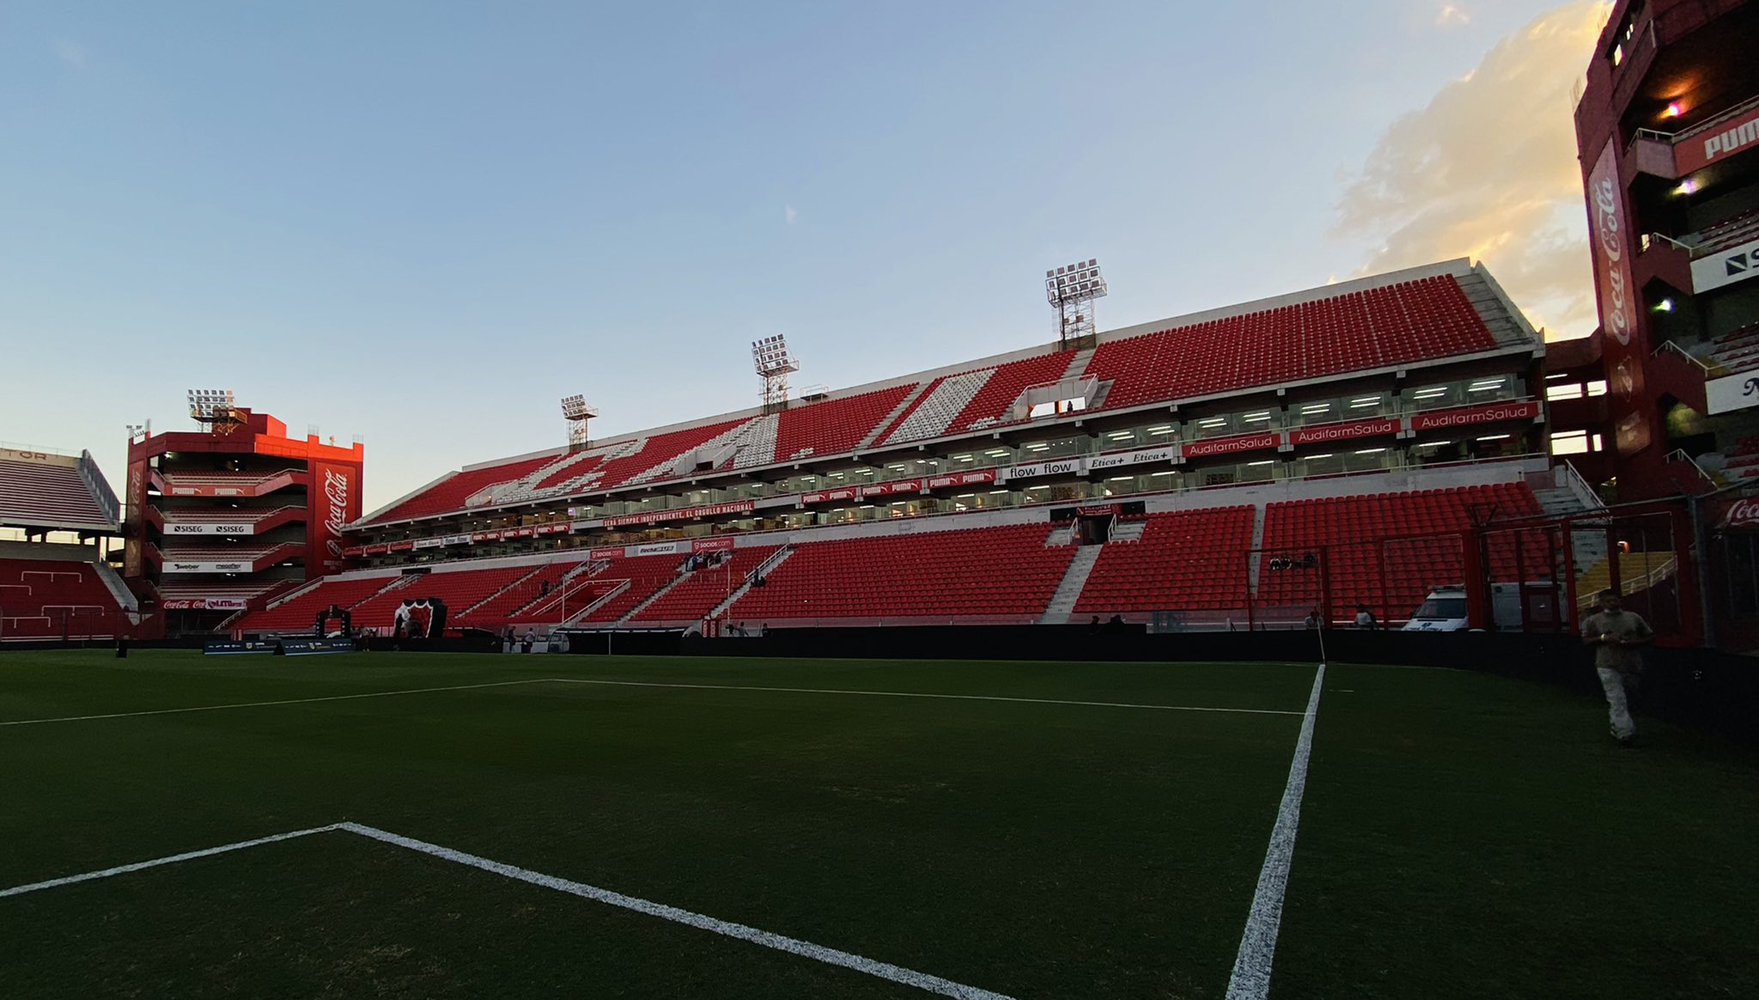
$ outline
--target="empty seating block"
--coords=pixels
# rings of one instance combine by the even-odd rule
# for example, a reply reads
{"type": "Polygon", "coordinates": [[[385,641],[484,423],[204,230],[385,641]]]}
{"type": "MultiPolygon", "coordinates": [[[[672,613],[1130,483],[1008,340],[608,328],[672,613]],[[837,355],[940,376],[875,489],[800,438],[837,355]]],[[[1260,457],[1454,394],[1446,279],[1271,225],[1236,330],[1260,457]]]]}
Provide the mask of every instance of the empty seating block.
{"type": "Polygon", "coordinates": [[[456,473],[404,500],[375,518],[376,522],[396,521],[451,512],[464,508],[466,499],[488,487],[520,479],[553,460],[554,456],[544,456],[456,473]]]}
{"type": "Polygon", "coordinates": [[[1103,614],[1152,611],[1223,610],[1243,609],[1248,605],[1249,556],[1255,510],[1250,505],[1148,515],[1140,541],[1121,540],[1105,543],[1075,606],[1076,613],[1103,614]]]}
{"type": "Polygon", "coordinates": [[[0,523],[33,526],[53,526],[114,528],[76,466],[0,460],[0,523]]]}
{"type": "Polygon", "coordinates": [[[318,613],[333,604],[344,609],[352,609],[385,588],[399,581],[394,577],[327,579],[314,588],[260,611],[250,613],[233,625],[248,632],[308,631],[313,627],[318,613]]]}
{"type": "Polygon", "coordinates": [[[802,543],[766,577],[766,586],[752,588],[727,611],[726,618],[761,623],[796,619],[1014,617],[1041,615],[1075,554],[1072,546],[1046,547],[1046,523],[1026,525],[802,543]]]}
{"type": "Polygon", "coordinates": [[[578,606],[583,606],[614,590],[624,581],[629,581],[629,586],[580,619],[582,623],[607,624],[616,622],[657,591],[677,578],[687,556],[683,554],[668,554],[615,560],[604,570],[590,579],[591,594],[578,600],[578,606]]]}
{"type": "Polygon", "coordinates": [[[405,585],[373,597],[351,610],[353,627],[377,629],[387,635],[394,627],[396,609],[406,600],[440,599],[448,610],[448,622],[454,622],[455,616],[531,572],[531,565],[447,572],[435,572],[415,577],[405,585]]]}
{"type": "Polygon", "coordinates": [[[87,638],[126,635],[130,623],[122,606],[103,581],[96,566],[89,563],[49,560],[0,559],[0,639],[87,638]]]}
{"type": "Polygon", "coordinates": [[[526,575],[517,578],[475,607],[460,608],[456,620],[462,625],[491,629],[507,623],[513,614],[557,592],[564,576],[582,564],[581,560],[549,563],[538,567],[522,567],[526,575]]]}
{"type": "MultiPolygon", "coordinates": [[[[1406,620],[1434,587],[1463,584],[1465,567],[1460,533],[1475,525],[1541,512],[1533,492],[1520,483],[1273,503],[1267,506],[1258,598],[1260,606],[1299,610],[1319,605],[1328,584],[1333,616],[1346,618],[1357,604],[1365,604],[1383,621],[1406,620]],[[1285,557],[1296,564],[1285,569],[1272,564],[1285,557]],[[1301,565],[1309,552],[1314,556],[1315,566],[1301,565]]],[[[1491,535],[1490,571],[1498,582],[1517,582],[1516,540],[1510,532],[1491,535]]],[[[1520,563],[1530,578],[1545,579],[1551,574],[1543,541],[1530,534],[1520,563]]]]}
{"type": "Polygon", "coordinates": [[[915,387],[915,382],[854,396],[803,405],[796,403],[779,414],[774,461],[788,461],[803,455],[832,455],[852,451],[915,387]]]}
{"type": "Polygon", "coordinates": [[[755,546],[733,550],[721,564],[695,570],[632,618],[632,622],[691,621],[701,619],[741,586],[752,572],[776,551],[779,546],[755,546]]]}
{"type": "Polygon", "coordinates": [[[1108,408],[1193,397],[1494,348],[1496,340],[1453,277],[1438,276],[1114,341],[1099,345],[1084,374],[1113,383],[1102,405],[1108,408]]]}
{"type": "Polygon", "coordinates": [[[948,432],[955,432],[1015,422],[1012,406],[1027,388],[1057,382],[1068,369],[1075,352],[1063,351],[1007,363],[997,368],[949,425],[948,432]]]}

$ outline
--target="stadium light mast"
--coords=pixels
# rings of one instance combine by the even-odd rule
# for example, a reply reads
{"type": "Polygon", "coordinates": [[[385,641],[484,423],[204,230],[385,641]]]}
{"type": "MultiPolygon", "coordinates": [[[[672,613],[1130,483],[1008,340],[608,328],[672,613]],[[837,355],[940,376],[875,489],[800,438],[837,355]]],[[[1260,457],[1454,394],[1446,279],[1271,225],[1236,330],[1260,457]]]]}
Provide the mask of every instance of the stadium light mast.
{"type": "Polygon", "coordinates": [[[190,417],[205,426],[215,433],[220,433],[241,421],[236,412],[234,392],[229,389],[188,389],[187,393],[190,417]]]}
{"type": "Polygon", "coordinates": [[[582,450],[590,445],[588,422],[599,415],[599,409],[586,403],[583,395],[576,394],[562,398],[561,403],[562,413],[569,426],[569,446],[571,450],[582,450]]]}
{"type": "Polygon", "coordinates": [[[1094,346],[1096,334],[1094,301],[1107,294],[1107,286],[1095,258],[1047,271],[1045,283],[1048,301],[1056,312],[1059,342],[1062,348],[1094,346]]]}
{"type": "Polygon", "coordinates": [[[752,353],[755,371],[762,381],[761,399],[764,412],[771,413],[786,407],[788,396],[788,375],[799,370],[799,365],[789,352],[783,335],[778,334],[752,342],[752,353]]]}

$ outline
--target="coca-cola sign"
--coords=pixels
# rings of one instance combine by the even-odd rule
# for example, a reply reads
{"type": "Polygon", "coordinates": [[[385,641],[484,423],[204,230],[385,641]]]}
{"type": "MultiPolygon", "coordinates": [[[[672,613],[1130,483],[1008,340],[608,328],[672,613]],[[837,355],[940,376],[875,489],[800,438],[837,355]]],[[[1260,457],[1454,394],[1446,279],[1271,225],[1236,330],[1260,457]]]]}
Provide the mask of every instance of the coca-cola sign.
{"type": "Polygon", "coordinates": [[[1633,295],[1628,236],[1622,218],[1622,197],[1615,153],[1616,135],[1606,145],[1588,179],[1587,191],[1590,207],[1591,234],[1590,243],[1597,266],[1602,324],[1604,331],[1621,345],[1629,345],[1636,320],[1633,295]]]}
{"type": "Polygon", "coordinates": [[[348,521],[348,503],[350,492],[350,484],[346,473],[327,468],[323,472],[323,495],[327,507],[324,518],[324,525],[330,535],[326,542],[326,551],[331,558],[340,559],[342,555],[341,535],[348,521]]]}
{"type": "Polygon", "coordinates": [[[1730,505],[1720,523],[1722,528],[1733,528],[1750,529],[1759,528],[1759,498],[1745,498],[1736,500],[1730,505]]]}

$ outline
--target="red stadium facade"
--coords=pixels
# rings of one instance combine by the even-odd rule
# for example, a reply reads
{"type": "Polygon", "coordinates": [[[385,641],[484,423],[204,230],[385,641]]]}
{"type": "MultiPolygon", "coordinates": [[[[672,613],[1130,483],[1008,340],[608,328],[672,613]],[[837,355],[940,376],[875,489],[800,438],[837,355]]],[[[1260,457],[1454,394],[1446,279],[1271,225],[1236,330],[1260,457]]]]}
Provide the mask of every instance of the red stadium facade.
{"type": "Polygon", "coordinates": [[[269,415],[238,407],[202,431],[163,433],[131,441],[124,500],[124,575],[146,612],[164,612],[172,630],[211,629],[299,585],[343,568],[343,532],[360,514],[364,455],[360,443],[347,448],[321,443],[315,434],[299,439],[288,437],[284,423],[269,415]]]}
{"type": "Polygon", "coordinates": [[[1554,352],[1554,374],[1563,382],[1584,374],[1605,380],[1604,398],[1558,401],[1558,428],[1599,435],[1605,448],[1576,459],[1590,479],[1609,485],[1625,500],[1709,492],[1759,471],[1759,340],[1759,114],[1759,6],[1740,0],[1623,0],[1615,5],[1588,68],[1576,119],[1601,323],[1592,341],[1554,352]]]}

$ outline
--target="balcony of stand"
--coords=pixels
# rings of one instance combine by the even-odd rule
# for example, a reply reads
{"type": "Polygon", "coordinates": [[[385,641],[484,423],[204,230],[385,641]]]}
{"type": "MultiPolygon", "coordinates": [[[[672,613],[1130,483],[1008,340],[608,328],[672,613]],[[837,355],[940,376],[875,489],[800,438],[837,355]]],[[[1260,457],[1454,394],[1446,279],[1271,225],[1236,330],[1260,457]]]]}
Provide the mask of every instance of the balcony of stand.
{"type": "Polygon", "coordinates": [[[1669,394],[1701,413],[1707,412],[1708,406],[1705,386],[1712,373],[1710,366],[1672,343],[1664,341],[1653,353],[1645,369],[1647,391],[1654,394],[1669,394]]]}

